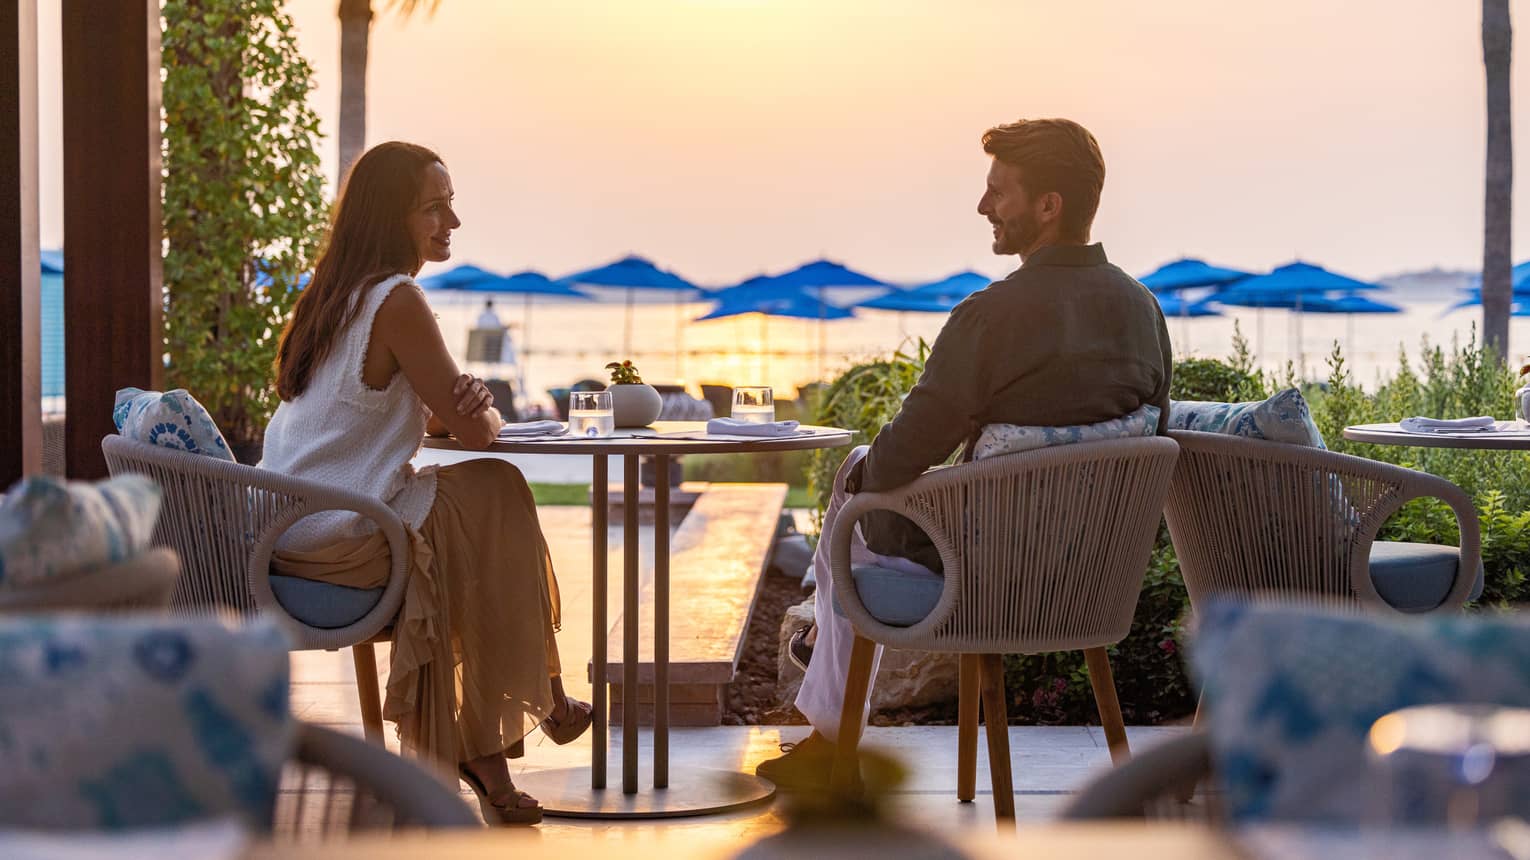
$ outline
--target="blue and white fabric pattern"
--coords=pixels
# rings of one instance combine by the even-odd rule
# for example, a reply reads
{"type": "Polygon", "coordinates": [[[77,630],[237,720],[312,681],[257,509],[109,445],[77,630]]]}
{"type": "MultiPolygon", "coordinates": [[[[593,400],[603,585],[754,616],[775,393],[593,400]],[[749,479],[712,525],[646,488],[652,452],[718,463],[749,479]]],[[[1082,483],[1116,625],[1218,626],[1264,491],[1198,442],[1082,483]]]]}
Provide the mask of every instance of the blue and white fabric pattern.
{"type": "Polygon", "coordinates": [[[1263,401],[1232,403],[1193,401],[1170,401],[1169,429],[1216,433],[1317,448],[1327,448],[1313,418],[1306,400],[1296,388],[1288,388],[1263,401]]]}
{"type": "Polygon", "coordinates": [[[233,462],[235,458],[208,411],[183,388],[167,392],[147,391],[136,388],[123,388],[116,393],[113,420],[119,434],[142,442],[233,462]]]}
{"type": "Polygon", "coordinates": [[[1203,680],[1216,770],[1225,787],[1227,812],[1237,822],[1271,821],[1353,825],[1364,820],[1374,803],[1368,785],[1365,739],[1372,725],[1382,716],[1408,706],[1440,704],[1530,706],[1530,624],[1488,616],[1385,617],[1290,605],[1218,603],[1200,610],[1191,663],[1203,680]]]}
{"type": "Polygon", "coordinates": [[[189,619],[64,616],[0,618],[0,787],[0,827],[85,831],[161,827],[237,814],[251,829],[269,829],[281,770],[294,749],[296,727],[288,708],[288,638],[275,620],[261,619],[233,628],[211,618],[189,619]]]}
{"type": "Polygon", "coordinates": [[[973,450],[974,460],[1068,444],[1130,438],[1149,437],[1156,434],[1161,409],[1151,404],[1145,404],[1127,415],[1088,425],[1054,426],[1026,426],[1007,424],[991,424],[984,427],[973,450]]]}
{"type": "Polygon", "coordinates": [[[99,483],[69,482],[47,476],[26,477],[0,499],[0,590],[30,586],[71,574],[127,561],[148,548],[161,507],[161,490],[153,481],[139,475],[125,475],[99,483]]]}

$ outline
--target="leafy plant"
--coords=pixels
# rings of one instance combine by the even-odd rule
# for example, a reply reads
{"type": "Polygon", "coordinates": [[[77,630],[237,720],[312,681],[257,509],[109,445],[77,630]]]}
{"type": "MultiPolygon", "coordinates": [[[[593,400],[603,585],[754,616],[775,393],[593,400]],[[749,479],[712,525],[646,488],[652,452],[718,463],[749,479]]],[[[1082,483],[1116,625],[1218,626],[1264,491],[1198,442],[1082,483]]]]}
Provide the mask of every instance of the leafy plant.
{"type": "Polygon", "coordinates": [[[613,362],[606,365],[606,369],[610,371],[612,385],[633,384],[642,384],[642,380],[631,360],[625,360],[621,362],[613,362]]]}
{"type": "Polygon", "coordinates": [[[231,444],[258,442],[278,400],[269,379],[280,332],[296,299],[299,275],[310,268],[323,233],[326,209],[316,141],[319,134],[318,118],[307,102],[314,72],[298,50],[295,27],[278,0],[165,0],[163,7],[164,197],[167,380],[194,393],[207,407],[231,444]]]}

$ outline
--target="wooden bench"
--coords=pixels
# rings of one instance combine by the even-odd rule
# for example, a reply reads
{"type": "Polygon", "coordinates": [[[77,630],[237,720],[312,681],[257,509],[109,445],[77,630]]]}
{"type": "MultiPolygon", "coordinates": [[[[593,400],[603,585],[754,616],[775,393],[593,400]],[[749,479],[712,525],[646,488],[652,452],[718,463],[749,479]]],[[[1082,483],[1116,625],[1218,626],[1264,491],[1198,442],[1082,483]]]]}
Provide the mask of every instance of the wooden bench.
{"type": "MultiPolygon", "coordinates": [[[[787,489],[785,484],[712,483],[706,487],[671,538],[670,722],[678,726],[719,726],[726,687],[734,680],[750,618],[775,539],[787,489]]],[[[642,723],[651,725],[653,694],[653,588],[651,559],[644,559],[644,583],[640,595],[640,659],[638,696],[642,723]]],[[[622,672],[622,619],[618,616],[609,632],[607,681],[611,684],[610,715],[613,724],[620,722],[624,694],[622,672]]],[[[613,588],[619,588],[619,571],[613,569],[613,588]]]]}

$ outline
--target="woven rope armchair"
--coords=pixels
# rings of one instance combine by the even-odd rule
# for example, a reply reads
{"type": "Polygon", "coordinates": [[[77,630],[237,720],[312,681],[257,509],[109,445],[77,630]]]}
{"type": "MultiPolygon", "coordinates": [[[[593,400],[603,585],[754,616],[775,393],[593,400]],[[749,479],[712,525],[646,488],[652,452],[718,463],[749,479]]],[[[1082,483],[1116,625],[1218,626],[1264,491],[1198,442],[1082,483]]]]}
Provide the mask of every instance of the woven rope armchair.
{"type": "Polygon", "coordinates": [[[1122,761],[1130,754],[1105,648],[1128,634],[1177,454],[1177,444],[1163,437],[1060,446],[932,471],[894,492],[857,494],[845,505],[830,536],[834,594],[856,632],[836,754],[833,782],[839,791],[853,786],[858,743],[876,642],[899,649],[961,653],[957,798],[965,803],[974,797],[979,692],[986,721],[995,810],[1001,820],[1014,818],[1002,654],[1083,649],[1113,760],[1122,761]],[[852,525],[871,510],[895,511],[918,524],[935,543],[944,564],[944,586],[936,605],[923,620],[905,628],[885,625],[867,610],[850,565],[852,525]]]}
{"type": "Polygon", "coordinates": [[[66,610],[120,612],[161,609],[168,605],[180,573],[179,560],[174,550],[164,547],[152,547],[137,556],[121,563],[90,571],[63,576],[45,584],[13,588],[0,593],[0,612],[42,612],[66,610]]]}
{"type": "Polygon", "coordinates": [[[273,835],[280,840],[302,840],[340,836],[358,830],[395,830],[407,828],[474,828],[483,826],[459,795],[423,767],[372,744],[330,729],[299,722],[295,756],[286,769],[274,813],[273,835]]]}
{"type": "Polygon", "coordinates": [[[1471,595],[1481,563],[1479,520],[1471,499],[1458,486],[1433,475],[1324,450],[1209,433],[1177,431],[1169,435],[1180,444],[1180,456],[1164,512],[1193,607],[1215,596],[1247,597],[1267,592],[1351,600],[1373,609],[1397,611],[1378,591],[1371,570],[1371,551],[1383,522],[1410,500],[1432,497],[1444,501],[1454,512],[1460,526],[1460,548],[1455,577],[1435,611],[1458,610],[1471,595]]]}
{"type": "Polygon", "coordinates": [[[352,648],[366,737],[379,743],[382,738],[381,702],[373,641],[386,641],[389,627],[402,604],[409,560],[408,532],[395,512],[375,499],[269,471],[159,447],[114,435],[103,439],[103,451],[111,474],[142,474],[157,482],[165,494],[155,542],[173,547],[180,557],[184,572],[171,600],[171,611],[196,612],[224,609],[245,613],[268,611],[287,617],[299,650],[352,648]],[[392,570],[378,602],[353,622],[338,628],[313,627],[298,620],[274,597],[270,580],[270,561],[276,542],[285,530],[304,516],[331,510],[355,511],[376,523],[390,544],[392,570]]]}

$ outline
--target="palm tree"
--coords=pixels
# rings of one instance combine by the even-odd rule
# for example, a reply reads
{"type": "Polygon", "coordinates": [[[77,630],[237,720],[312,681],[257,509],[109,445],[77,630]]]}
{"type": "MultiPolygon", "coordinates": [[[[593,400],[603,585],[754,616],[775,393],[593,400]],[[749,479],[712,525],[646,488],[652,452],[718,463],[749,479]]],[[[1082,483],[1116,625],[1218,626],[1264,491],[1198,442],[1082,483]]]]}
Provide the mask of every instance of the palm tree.
{"type": "Polygon", "coordinates": [[[1512,301],[1511,240],[1513,166],[1510,83],[1512,32],[1508,0],[1483,0],[1482,39],[1486,75],[1487,117],[1484,242],[1482,281],[1483,324],[1485,345],[1494,351],[1502,362],[1509,356],[1509,319],[1512,301]]]}
{"type": "MultiPolygon", "coordinates": [[[[366,134],[366,75],[370,26],[374,17],[371,0],[339,0],[338,14],[341,32],[341,64],[340,113],[338,137],[339,156],[337,178],[343,180],[351,164],[364,149],[366,134]]],[[[387,6],[406,18],[423,7],[433,15],[441,0],[388,0],[387,6]]]]}

